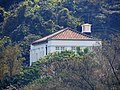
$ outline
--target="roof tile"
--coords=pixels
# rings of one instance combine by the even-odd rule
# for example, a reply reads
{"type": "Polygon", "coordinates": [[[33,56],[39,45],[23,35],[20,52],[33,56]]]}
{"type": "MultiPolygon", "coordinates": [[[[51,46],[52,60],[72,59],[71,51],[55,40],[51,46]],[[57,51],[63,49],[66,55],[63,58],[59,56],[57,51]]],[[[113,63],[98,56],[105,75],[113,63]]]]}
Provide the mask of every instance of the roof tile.
{"type": "Polygon", "coordinates": [[[63,29],[59,31],[45,37],[37,40],[32,43],[33,44],[39,43],[40,42],[45,41],[49,39],[84,39],[82,40],[88,39],[92,39],[92,38],[86,35],[73,30],[69,28],[64,28],[66,29],[63,29]]]}
{"type": "Polygon", "coordinates": [[[68,30],[65,31],[61,33],[56,35],[53,37],[51,38],[54,39],[91,39],[91,38],[85,35],[72,31],[68,29],[68,30]]]}

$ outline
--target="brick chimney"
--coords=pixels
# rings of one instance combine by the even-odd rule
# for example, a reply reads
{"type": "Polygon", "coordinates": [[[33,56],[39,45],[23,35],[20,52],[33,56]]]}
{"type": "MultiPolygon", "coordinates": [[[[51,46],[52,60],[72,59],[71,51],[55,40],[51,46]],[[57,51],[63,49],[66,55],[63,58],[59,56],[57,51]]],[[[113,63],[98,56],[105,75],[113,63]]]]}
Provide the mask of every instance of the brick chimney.
{"type": "Polygon", "coordinates": [[[81,25],[82,27],[82,33],[89,34],[90,36],[91,32],[91,24],[86,23],[86,24],[81,25]]]}

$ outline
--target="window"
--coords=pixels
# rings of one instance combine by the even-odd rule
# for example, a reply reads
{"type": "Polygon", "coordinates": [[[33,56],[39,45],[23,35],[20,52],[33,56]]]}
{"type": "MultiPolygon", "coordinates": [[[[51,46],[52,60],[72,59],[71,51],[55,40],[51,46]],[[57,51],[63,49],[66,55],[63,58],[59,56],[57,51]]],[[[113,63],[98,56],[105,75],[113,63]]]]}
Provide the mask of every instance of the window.
{"type": "Polygon", "coordinates": [[[83,26],[83,31],[85,31],[85,26],[83,26]]]}
{"type": "Polygon", "coordinates": [[[56,47],[56,50],[59,50],[59,47],[56,47]]]}
{"type": "Polygon", "coordinates": [[[65,49],[65,47],[56,47],[56,51],[64,51],[65,49]]]}
{"type": "Polygon", "coordinates": [[[62,51],[66,48],[63,47],[61,47],[61,51],[62,51]]]}
{"type": "Polygon", "coordinates": [[[76,47],[71,47],[71,50],[75,51],[76,49],[76,47]]]}

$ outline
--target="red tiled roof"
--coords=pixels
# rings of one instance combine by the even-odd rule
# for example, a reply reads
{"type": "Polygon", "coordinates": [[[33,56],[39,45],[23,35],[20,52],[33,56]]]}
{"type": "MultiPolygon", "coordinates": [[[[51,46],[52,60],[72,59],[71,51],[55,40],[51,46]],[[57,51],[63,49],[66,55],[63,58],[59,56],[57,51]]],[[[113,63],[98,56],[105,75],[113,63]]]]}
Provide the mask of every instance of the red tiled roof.
{"type": "Polygon", "coordinates": [[[66,29],[63,29],[59,31],[45,37],[37,40],[32,43],[33,44],[37,43],[48,40],[49,39],[81,39],[85,40],[86,39],[92,39],[92,38],[84,34],[80,33],[76,32],[78,31],[73,31],[73,30],[69,28],[64,28],[66,29]]]}
{"type": "Polygon", "coordinates": [[[53,37],[51,38],[54,39],[91,39],[91,38],[82,34],[72,31],[68,29],[68,30],[65,31],[61,33],[56,35],[53,37]]]}

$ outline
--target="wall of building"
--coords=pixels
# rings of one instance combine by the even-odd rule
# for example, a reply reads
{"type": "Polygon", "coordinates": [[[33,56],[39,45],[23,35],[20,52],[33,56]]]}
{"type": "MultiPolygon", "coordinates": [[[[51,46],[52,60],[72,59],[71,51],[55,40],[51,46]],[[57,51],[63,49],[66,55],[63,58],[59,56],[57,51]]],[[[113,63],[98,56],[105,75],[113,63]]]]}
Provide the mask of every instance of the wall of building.
{"type": "Polygon", "coordinates": [[[48,41],[49,52],[48,50],[49,53],[59,51],[67,50],[71,50],[75,51],[76,49],[76,47],[81,47],[79,48],[83,49],[87,47],[90,48],[94,46],[101,46],[102,45],[101,41],[93,41],[85,40],[87,41],[74,40],[75,41],[68,40],[70,41],[66,40],[52,40],[48,41]],[[57,49],[58,47],[59,49],[60,50],[57,49]],[[64,50],[63,48],[64,46],[64,50]]]}
{"type": "Polygon", "coordinates": [[[86,41],[74,40],[75,41],[71,40],[51,40],[49,41],[48,42],[48,46],[87,46],[85,47],[90,46],[100,46],[101,45],[101,41],[94,41],[84,40],[86,41]]]}
{"type": "Polygon", "coordinates": [[[32,62],[34,62],[38,60],[42,57],[46,55],[46,47],[47,43],[43,43],[45,44],[32,45],[31,44],[30,53],[30,64],[31,66],[32,62]]]}
{"type": "Polygon", "coordinates": [[[42,57],[46,55],[46,45],[47,47],[47,53],[52,53],[53,52],[67,50],[71,50],[76,51],[76,47],[81,47],[79,48],[83,49],[87,47],[91,48],[93,46],[101,46],[102,45],[101,41],[93,41],[85,40],[87,41],[73,40],[75,41],[67,40],[49,40],[48,43],[41,44],[35,45],[31,45],[30,54],[30,66],[31,64],[31,63],[36,61],[40,59],[42,57]]]}

